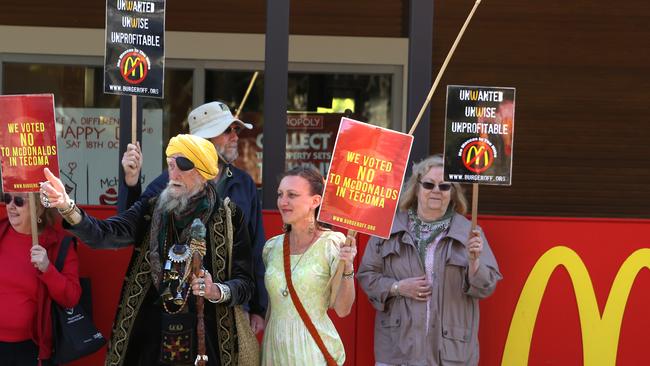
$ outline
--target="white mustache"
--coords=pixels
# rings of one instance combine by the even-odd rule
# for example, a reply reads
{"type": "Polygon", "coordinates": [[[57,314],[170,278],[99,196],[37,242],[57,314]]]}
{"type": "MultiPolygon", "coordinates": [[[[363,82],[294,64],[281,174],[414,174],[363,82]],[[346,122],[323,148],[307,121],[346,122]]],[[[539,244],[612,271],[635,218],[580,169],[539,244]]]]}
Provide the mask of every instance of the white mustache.
{"type": "Polygon", "coordinates": [[[183,186],[185,185],[181,182],[173,180],[169,180],[168,184],[168,188],[170,186],[175,186],[177,185],[185,187],[183,186]]]}

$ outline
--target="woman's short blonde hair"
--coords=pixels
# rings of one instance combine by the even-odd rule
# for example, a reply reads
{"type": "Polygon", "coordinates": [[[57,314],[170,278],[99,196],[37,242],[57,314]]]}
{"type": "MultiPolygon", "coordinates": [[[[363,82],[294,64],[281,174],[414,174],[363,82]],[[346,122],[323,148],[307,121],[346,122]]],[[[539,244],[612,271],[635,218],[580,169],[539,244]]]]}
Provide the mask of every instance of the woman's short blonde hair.
{"type": "MultiPolygon", "coordinates": [[[[400,197],[399,209],[403,211],[410,209],[417,210],[418,200],[417,195],[422,186],[418,183],[422,177],[428,173],[433,167],[444,167],[444,162],[442,154],[435,154],[413,165],[412,173],[405,184],[400,197]]],[[[463,191],[462,186],[458,183],[452,181],[451,200],[457,213],[464,215],[467,213],[468,203],[463,191]]]]}

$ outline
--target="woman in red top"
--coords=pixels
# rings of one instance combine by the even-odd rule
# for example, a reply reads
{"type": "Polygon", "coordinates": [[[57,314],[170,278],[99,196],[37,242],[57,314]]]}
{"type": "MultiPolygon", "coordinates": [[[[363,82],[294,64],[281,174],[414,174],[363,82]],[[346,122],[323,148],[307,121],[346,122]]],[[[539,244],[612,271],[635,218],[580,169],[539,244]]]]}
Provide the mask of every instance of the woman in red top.
{"type": "Polygon", "coordinates": [[[52,352],[52,327],[51,310],[52,300],[65,307],[72,307],[77,304],[81,292],[78,273],[78,258],[74,247],[70,245],[62,272],[58,271],[54,265],[61,242],[65,235],[63,231],[54,227],[53,209],[46,209],[41,205],[37,204],[39,245],[32,246],[31,233],[31,218],[28,199],[35,199],[36,195],[24,193],[5,193],[3,198],[7,211],[7,218],[0,220],[0,297],[2,304],[0,315],[0,366],[34,366],[47,364],[52,352]]]}

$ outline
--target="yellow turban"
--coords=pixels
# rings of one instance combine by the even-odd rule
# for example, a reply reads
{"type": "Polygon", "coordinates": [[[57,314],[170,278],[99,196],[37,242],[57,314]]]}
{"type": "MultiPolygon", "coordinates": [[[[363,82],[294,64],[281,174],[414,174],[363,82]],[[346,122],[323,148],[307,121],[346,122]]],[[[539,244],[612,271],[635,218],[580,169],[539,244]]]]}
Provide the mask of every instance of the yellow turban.
{"type": "Polygon", "coordinates": [[[218,173],[218,156],[214,145],[209,141],[203,138],[187,134],[180,134],[171,138],[166,149],[166,156],[169,157],[175,154],[181,154],[194,163],[196,170],[207,180],[214,179],[218,173]]]}

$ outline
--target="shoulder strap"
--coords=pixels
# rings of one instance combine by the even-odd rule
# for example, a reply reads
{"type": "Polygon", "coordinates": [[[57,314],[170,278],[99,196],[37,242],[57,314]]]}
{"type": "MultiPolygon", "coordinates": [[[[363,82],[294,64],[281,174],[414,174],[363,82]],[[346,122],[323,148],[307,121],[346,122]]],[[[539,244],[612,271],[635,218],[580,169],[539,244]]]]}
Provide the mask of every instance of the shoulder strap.
{"type": "Polygon", "coordinates": [[[56,261],[55,262],[55,267],[59,272],[62,271],[66,255],[71,242],[74,240],[74,241],[76,245],[76,240],[74,237],[70,236],[66,236],[62,241],[59,250],[56,261]]]}
{"type": "Polygon", "coordinates": [[[289,232],[287,232],[284,237],[283,246],[283,262],[284,272],[288,290],[293,303],[303,322],[320,350],[323,354],[328,366],[336,366],[337,363],[329,352],[311,319],[302,304],[294,288],[291,275],[290,260],[289,232]]]}

